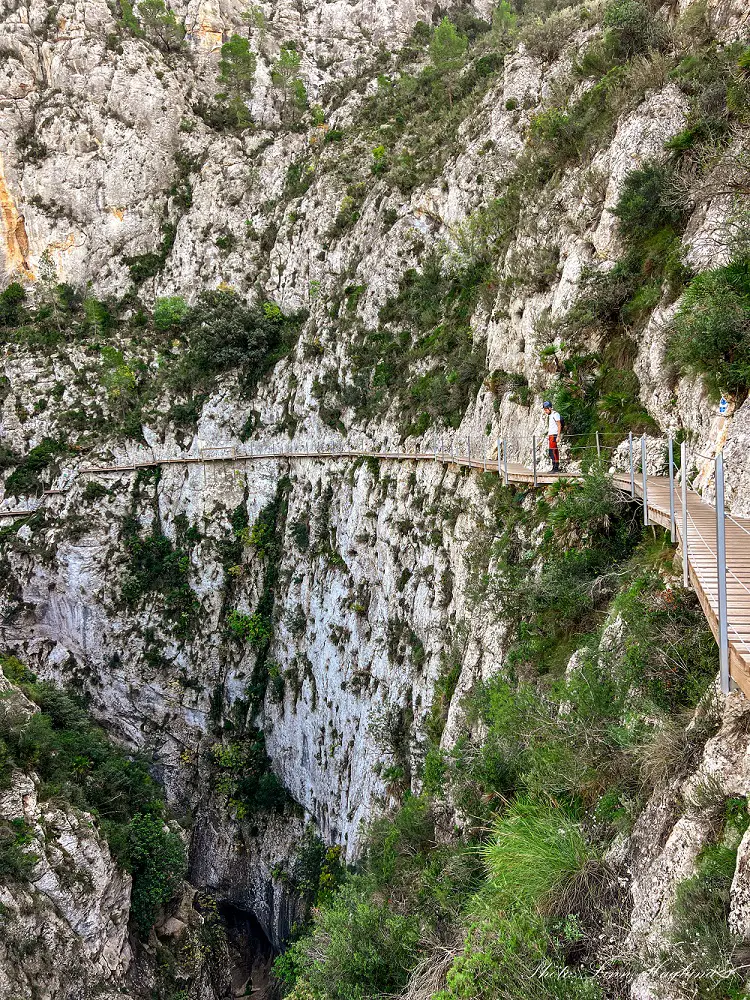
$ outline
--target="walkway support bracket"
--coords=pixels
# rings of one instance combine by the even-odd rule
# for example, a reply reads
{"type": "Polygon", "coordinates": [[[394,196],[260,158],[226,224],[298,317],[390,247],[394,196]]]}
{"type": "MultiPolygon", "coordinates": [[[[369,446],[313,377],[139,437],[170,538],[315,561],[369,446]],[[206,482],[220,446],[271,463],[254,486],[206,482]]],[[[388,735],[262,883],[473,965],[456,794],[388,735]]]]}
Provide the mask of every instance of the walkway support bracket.
{"type": "Polygon", "coordinates": [[[723,455],[720,451],[715,460],[717,539],[717,564],[719,644],[721,692],[728,695],[731,688],[729,666],[727,599],[726,550],[725,531],[724,478],[723,455]]]}
{"type": "Polygon", "coordinates": [[[631,499],[635,499],[636,494],[635,491],[635,472],[633,446],[633,436],[631,431],[629,434],[629,452],[630,474],[630,481],[631,499]]]}
{"type": "Polygon", "coordinates": [[[669,480],[670,504],[670,523],[671,541],[674,545],[676,541],[675,496],[674,461],[673,439],[671,434],[668,441],[669,480]]]}
{"type": "Polygon", "coordinates": [[[681,476],[682,529],[682,540],[683,550],[682,554],[683,572],[683,586],[687,588],[689,584],[688,530],[688,503],[687,494],[688,490],[687,461],[687,444],[683,441],[680,446],[681,476]]]}

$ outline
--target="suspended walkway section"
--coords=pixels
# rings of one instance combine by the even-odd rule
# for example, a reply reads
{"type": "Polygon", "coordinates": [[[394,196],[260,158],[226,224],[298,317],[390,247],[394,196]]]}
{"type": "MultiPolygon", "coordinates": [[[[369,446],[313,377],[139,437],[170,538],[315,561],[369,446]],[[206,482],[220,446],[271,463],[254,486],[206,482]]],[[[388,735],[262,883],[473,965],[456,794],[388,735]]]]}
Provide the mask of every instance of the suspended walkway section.
{"type": "MultiPolygon", "coordinates": [[[[723,456],[714,457],[717,506],[713,507],[687,486],[687,477],[679,471],[673,455],[673,442],[669,440],[668,476],[647,475],[646,438],[640,440],[640,463],[634,455],[633,440],[630,436],[626,471],[614,473],[613,482],[625,495],[642,503],[644,524],[658,524],[671,531],[672,540],[681,546],[684,585],[693,587],[719,647],[722,691],[728,693],[733,682],[750,698],[750,519],[735,518],[724,511],[723,456]]],[[[92,465],[78,469],[80,476],[102,476],[159,467],[214,464],[235,465],[265,460],[290,461],[367,458],[385,461],[440,463],[500,475],[506,483],[524,484],[532,488],[583,475],[578,471],[553,474],[539,469],[537,458],[539,441],[532,439],[532,466],[509,461],[505,441],[497,441],[497,459],[472,453],[471,441],[467,439],[465,453],[458,452],[454,443],[449,453],[442,444],[431,451],[353,450],[340,443],[304,451],[271,450],[257,451],[221,446],[203,448],[196,454],[110,465],[92,465]]],[[[39,507],[0,511],[2,517],[28,516],[39,507]]],[[[688,469],[688,455],[686,446],[682,443],[679,469],[688,469]]],[[[597,439],[597,453],[602,450],[597,439]]]]}

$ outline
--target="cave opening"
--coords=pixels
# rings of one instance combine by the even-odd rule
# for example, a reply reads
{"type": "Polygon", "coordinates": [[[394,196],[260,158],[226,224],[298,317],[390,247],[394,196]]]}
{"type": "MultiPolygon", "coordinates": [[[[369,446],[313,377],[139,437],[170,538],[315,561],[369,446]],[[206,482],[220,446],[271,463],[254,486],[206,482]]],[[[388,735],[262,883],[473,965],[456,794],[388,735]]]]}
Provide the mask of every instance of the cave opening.
{"type": "Polygon", "coordinates": [[[232,992],[234,996],[243,996],[252,994],[256,1000],[270,1000],[279,994],[272,979],[271,972],[273,961],[277,954],[258,919],[249,911],[240,908],[227,901],[223,901],[217,906],[226,930],[230,962],[230,972],[232,992]]]}

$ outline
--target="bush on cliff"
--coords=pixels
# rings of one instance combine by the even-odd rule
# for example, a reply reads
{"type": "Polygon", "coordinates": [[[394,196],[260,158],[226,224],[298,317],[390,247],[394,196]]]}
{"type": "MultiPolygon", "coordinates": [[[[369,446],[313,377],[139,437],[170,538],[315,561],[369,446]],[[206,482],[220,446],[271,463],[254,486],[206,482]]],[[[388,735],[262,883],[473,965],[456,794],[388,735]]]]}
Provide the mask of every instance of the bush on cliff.
{"type": "MultiPolygon", "coordinates": [[[[146,758],[129,755],[112,743],[103,730],[93,723],[85,709],[74,698],[50,683],[38,681],[15,657],[0,657],[0,666],[8,678],[17,682],[24,692],[41,710],[27,719],[0,713],[0,776],[8,780],[12,766],[40,775],[39,797],[41,801],[60,798],[93,815],[119,863],[133,875],[132,912],[139,929],[145,934],[151,927],[158,907],[167,902],[177,889],[186,869],[185,851],[179,836],[165,826],[165,807],[161,790],[151,776],[146,758]]],[[[20,878],[27,873],[28,864],[18,857],[18,850],[4,834],[0,854],[20,878]]]]}
{"type": "Polygon", "coordinates": [[[690,283],[672,325],[668,355],[682,374],[701,375],[710,394],[716,399],[724,393],[743,400],[750,390],[750,257],[743,257],[725,266],[699,275],[690,283]]]}

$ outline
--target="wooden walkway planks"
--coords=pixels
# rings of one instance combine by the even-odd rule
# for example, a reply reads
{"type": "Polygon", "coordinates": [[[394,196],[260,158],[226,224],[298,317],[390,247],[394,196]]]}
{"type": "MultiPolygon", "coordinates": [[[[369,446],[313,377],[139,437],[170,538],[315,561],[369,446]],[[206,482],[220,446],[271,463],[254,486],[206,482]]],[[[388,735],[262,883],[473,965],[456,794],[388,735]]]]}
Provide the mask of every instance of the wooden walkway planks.
{"type": "MultiPolygon", "coordinates": [[[[255,454],[238,454],[232,446],[215,446],[204,450],[206,454],[154,459],[130,464],[86,467],[79,470],[82,475],[117,474],[166,465],[183,465],[221,463],[230,465],[265,460],[303,460],[375,458],[379,460],[435,462],[503,475],[505,470],[502,462],[472,456],[430,452],[373,451],[320,449],[296,452],[273,451],[255,454]]],[[[746,696],[750,697],[750,519],[726,519],[727,594],[731,677],[746,696]]],[[[718,638],[718,593],[716,539],[716,511],[691,490],[688,494],[688,520],[687,537],[689,577],[714,636],[718,638]]],[[[647,481],[647,501],[649,521],[670,529],[670,494],[668,478],[648,476],[647,481]]],[[[521,464],[507,462],[508,482],[534,486],[534,470],[521,464]]],[[[536,486],[550,485],[560,479],[581,476],[575,472],[555,475],[537,469],[536,486]]],[[[675,489],[676,534],[680,544],[684,546],[680,489],[675,489]]],[[[616,473],[613,481],[624,494],[631,495],[630,475],[625,473],[616,473]]],[[[643,501],[643,490],[640,476],[635,476],[635,497],[643,501]]],[[[28,511],[0,511],[0,517],[28,515],[28,511]]]]}

